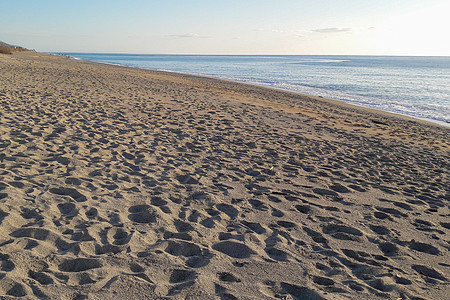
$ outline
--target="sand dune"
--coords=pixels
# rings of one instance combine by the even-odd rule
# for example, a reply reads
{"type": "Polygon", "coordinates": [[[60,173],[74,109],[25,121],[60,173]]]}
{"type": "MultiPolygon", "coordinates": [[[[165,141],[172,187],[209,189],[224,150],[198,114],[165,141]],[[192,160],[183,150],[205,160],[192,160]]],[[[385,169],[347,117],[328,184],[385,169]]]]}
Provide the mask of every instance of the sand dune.
{"type": "Polygon", "coordinates": [[[87,299],[446,299],[450,294],[450,218],[449,204],[450,194],[450,129],[341,104],[333,101],[212,79],[170,74],[76,61],[56,56],[28,52],[0,57],[0,292],[1,298],[87,299]]]}

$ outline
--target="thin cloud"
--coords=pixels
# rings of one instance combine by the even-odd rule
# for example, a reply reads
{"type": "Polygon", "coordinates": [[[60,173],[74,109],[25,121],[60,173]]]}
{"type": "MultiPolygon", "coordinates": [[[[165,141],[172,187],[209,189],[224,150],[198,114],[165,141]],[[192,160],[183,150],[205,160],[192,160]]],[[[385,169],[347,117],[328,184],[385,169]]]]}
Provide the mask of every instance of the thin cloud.
{"type": "Polygon", "coordinates": [[[266,28],[256,28],[258,29],[254,29],[254,31],[261,32],[266,32],[283,33],[287,33],[287,31],[279,29],[274,28],[270,29],[266,28]]]}
{"type": "Polygon", "coordinates": [[[203,36],[198,34],[192,33],[186,33],[188,34],[183,34],[169,35],[169,37],[180,38],[210,38],[210,36],[203,36]]]}
{"type": "Polygon", "coordinates": [[[316,29],[312,30],[313,32],[326,34],[333,33],[347,33],[352,32],[352,29],[350,28],[338,28],[332,27],[334,28],[324,28],[316,29]]]}
{"type": "Polygon", "coordinates": [[[304,38],[308,37],[311,33],[311,31],[309,30],[297,30],[296,29],[295,34],[298,38],[304,38]]]}

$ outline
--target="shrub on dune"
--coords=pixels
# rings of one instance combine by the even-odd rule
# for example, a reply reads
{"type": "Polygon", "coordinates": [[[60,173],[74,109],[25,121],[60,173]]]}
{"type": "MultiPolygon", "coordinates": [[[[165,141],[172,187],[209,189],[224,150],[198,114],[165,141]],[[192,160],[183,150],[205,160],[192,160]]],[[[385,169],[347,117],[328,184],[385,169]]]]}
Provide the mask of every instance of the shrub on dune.
{"type": "Polygon", "coordinates": [[[10,47],[4,45],[0,45],[0,53],[5,54],[11,54],[13,53],[13,49],[10,47]]]}

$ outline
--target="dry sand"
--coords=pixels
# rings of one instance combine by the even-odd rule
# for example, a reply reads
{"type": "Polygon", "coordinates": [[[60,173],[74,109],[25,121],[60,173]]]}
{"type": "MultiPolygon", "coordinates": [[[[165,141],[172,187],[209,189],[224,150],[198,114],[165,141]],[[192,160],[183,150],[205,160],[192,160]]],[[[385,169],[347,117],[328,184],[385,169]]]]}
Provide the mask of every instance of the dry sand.
{"type": "Polygon", "coordinates": [[[450,161],[450,129],[426,123],[307,96],[218,80],[148,71],[72,60],[62,57],[29,52],[0,57],[0,298],[91,299],[449,299],[450,261],[449,175],[450,161]]]}

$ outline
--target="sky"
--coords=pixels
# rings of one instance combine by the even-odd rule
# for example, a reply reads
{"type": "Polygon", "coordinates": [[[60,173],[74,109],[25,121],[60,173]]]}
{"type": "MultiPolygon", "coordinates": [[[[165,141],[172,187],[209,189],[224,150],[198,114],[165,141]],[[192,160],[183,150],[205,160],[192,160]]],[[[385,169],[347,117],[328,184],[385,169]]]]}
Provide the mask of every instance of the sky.
{"type": "Polygon", "coordinates": [[[151,0],[57,0],[0,0],[0,40],[9,43],[44,52],[87,52],[110,53],[175,54],[262,54],[337,55],[404,55],[427,56],[450,56],[450,40],[448,33],[450,26],[450,1],[434,0],[267,0],[178,0],[155,1],[151,0]]]}

